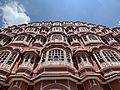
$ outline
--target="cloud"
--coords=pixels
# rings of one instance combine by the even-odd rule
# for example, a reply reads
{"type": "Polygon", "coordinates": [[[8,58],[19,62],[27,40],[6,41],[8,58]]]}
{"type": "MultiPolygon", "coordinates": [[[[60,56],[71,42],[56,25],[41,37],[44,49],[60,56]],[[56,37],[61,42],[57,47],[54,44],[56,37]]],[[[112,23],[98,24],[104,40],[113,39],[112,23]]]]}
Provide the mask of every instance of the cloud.
{"type": "Polygon", "coordinates": [[[1,14],[0,14],[2,17],[2,22],[4,27],[7,27],[13,25],[24,24],[28,24],[26,23],[30,22],[30,18],[26,13],[26,11],[24,7],[22,7],[24,6],[20,4],[19,5],[17,1],[13,1],[9,2],[0,7],[0,10],[1,14]]]}
{"type": "Polygon", "coordinates": [[[120,25],[120,21],[118,21],[118,25],[120,25]]]}

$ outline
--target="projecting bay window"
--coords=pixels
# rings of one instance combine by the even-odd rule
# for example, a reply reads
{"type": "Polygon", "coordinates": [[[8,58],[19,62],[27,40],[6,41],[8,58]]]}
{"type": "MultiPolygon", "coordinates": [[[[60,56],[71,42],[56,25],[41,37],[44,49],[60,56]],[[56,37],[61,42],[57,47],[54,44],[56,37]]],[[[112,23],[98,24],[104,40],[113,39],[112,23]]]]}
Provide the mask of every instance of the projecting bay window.
{"type": "Polygon", "coordinates": [[[17,52],[13,50],[14,51],[1,51],[0,54],[0,64],[1,68],[9,70],[12,69],[10,68],[14,66],[12,65],[16,60],[18,56],[18,52],[17,52]]]}
{"type": "Polygon", "coordinates": [[[19,69],[22,68],[24,68],[30,70],[30,71],[33,70],[34,64],[35,64],[36,56],[34,54],[30,53],[26,53],[23,57],[23,61],[21,65],[20,64],[19,69]]]}
{"type": "Polygon", "coordinates": [[[17,36],[17,37],[14,41],[14,43],[20,43],[28,45],[30,42],[32,38],[31,36],[27,35],[19,35],[21,36],[17,36]]]}
{"type": "Polygon", "coordinates": [[[76,58],[79,68],[80,69],[87,66],[91,67],[92,65],[89,60],[88,57],[89,56],[85,53],[78,53],[76,57],[76,58]]]}
{"type": "Polygon", "coordinates": [[[64,52],[62,50],[54,49],[56,50],[49,51],[48,60],[49,61],[64,61],[64,52]]]}
{"type": "Polygon", "coordinates": [[[77,36],[70,36],[70,44],[75,46],[80,45],[80,43],[77,36]]]}
{"type": "Polygon", "coordinates": [[[106,36],[105,39],[107,43],[111,45],[111,44],[116,43],[118,42],[111,36],[106,36]]]}
{"type": "Polygon", "coordinates": [[[92,34],[85,34],[87,35],[83,35],[82,38],[82,39],[86,46],[88,44],[92,44],[95,43],[93,44],[98,43],[102,43],[98,37],[96,35],[92,34]]]}
{"type": "Polygon", "coordinates": [[[105,38],[106,40],[106,41],[110,42],[108,41],[115,40],[110,36],[105,38]]]}

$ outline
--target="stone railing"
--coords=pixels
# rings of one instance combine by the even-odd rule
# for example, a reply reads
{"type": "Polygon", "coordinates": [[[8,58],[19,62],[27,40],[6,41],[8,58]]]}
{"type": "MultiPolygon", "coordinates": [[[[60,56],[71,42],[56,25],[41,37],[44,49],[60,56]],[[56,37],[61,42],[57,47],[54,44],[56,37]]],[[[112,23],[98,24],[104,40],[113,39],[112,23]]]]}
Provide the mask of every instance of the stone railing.
{"type": "Polygon", "coordinates": [[[29,63],[24,63],[20,65],[19,68],[20,69],[25,68],[23,69],[28,69],[28,70],[32,71],[32,66],[34,66],[29,63]]]}
{"type": "Polygon", "coordinates": [[[45,62],[39,65],[39,68],[46,67],[61,67],[66,66],[71,67],[73,65],[71,63],[63,61],[47,61],[49,62],[45,62]]]}
{"type": "Polygon", "coordinates": [[[86,62],[78,64],[80,70],[81,69],[88,67],[92,67],[92,64],[88,62],[86,62]]]}
{"type": "Polygon", "coordinates": [[[104,69],[109,67],[113,67],[120,66],[120,62],[107,62],[109,63],[105,63],[101,64],[101,69],[104,69]]]}

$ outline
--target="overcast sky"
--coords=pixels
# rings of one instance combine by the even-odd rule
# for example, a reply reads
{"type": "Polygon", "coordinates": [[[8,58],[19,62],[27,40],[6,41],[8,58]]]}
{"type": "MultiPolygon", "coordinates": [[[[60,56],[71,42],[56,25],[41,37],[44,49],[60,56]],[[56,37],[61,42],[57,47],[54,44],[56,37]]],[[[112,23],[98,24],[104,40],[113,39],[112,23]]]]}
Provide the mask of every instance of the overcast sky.
{"type": "Polygon", "coordinates": [[[105,25],[110,27],[117,26],[119,21],[120,21],[120,0],[0,0],[0,27],[6,27],[9,25],[26,23],[31,22],[50,21],[79,21],[91,23],[96,24],[105,25]]]}

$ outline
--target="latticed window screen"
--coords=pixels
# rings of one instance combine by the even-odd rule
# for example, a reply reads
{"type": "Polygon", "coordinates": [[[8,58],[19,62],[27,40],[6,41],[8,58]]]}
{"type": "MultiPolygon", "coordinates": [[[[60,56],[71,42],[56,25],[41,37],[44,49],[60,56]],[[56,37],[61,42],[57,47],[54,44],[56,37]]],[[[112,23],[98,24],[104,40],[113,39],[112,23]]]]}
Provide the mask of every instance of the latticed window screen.
{"type": "Polygon", "coordinates": [[[0,41],[4,39],[4,36],[0,36],[0,41]]]}
{"type": "Polygon", "coordinates": [[[83,38],[86,42],[87,40],[86,36],[83,36],[83,38]]]}
{"type": "Polygon", "coordinates": [[[35,31],[37,29],[35,28],[28,28],[24,31],[35,31]]]}
{"type": "Polygon", "coordinates": [[[23,36],[17,36],[19,37],[15,40],[18,41],[23,41],[25,37],[26,36],[21,35],[23,36]]]}
{"type": "Polygon", "coordinates": [[[104,38],[108,41],[114,40],[113,39],[113,37],[112,36],[108,36],[104,38]]]}
{"type": "Polygon", "coordinates": [[[81,64],[82,60],[87,61],[87,55],[84,53],[80,53],[77,55],[77,60],[79,64],[80,62],[81,64]]]}
{"type": "Polygon", "coordinates": [[[42,57],[42,63],[45,62],[46,53],[45,55],[46,52],[45,52],[42,57]]]}
{"type": "Polygon", "coordinates": [[[36,56],[32,55],[30,63],[33,64],[35,59],[35,57],[36,56]]]}
{"type": "Polygon", "coordinates": [[[62,31],[62,28],[60,27],[53,27],[52,30],[55,31],[62,31]]]}
{"type": "Polygon", "coordinates": [[[6,37],[4,37],[3,42],[9,41],[8,40],[8,38],[6,37]]]}
{"type": "Polygon", "coordinates": [[[8,38],[5,36],[0,36],[0,41],[4,40],[2,41],[4,42],[8,41],[8,38]]]}
{"type": "Polygon", "coordinates": [[[28,41],[32,38],[29,36],[27,36],[26,42],[30,42],[28,41]]]}
{"type": "Polygon", "coordinates": [[[44,42],[44,38],[41,36],[37,36],[36,39],[36,41],[44,42]]]}
{"type": "Polygon", "coordinates": [[[115,51],[111,50],[104,50],[103,53],[107,60],[110,61],[115,62],[120,61],[119,57],[118,56],[115,51]]]}
{"type": "Polygon", "coordinates": [[[81,32],[83,32],[90,31],[86,28],[79,28],[80,33],[81,32]]]}
{"type": "Polygon", "coordinates": [[[80,63],[81,63],[82,60],[81,59],[80,55],[77,55],[77,62],[80,63]]]}
{"type": "Polygon", "coordinates": [[[49,61],[63,61],[64,59],[64,52],[61,50],[56,49],[54,50],[49,51],[48,60],[49,61]]]}
{"type": "Polygon", "coordinates": [[[90,40],[97,40],[96,36],[91,34],[88,35],[88,36],[90,40]]]}
{"type": "Polygon", "coordinates": [[[0,54],[0,63],[3,63],[8,56],[10,52],[8,51],[1,51],[0,54]]]}
{"type": "Polygon", "coordinates": [[[36,37],[36,41],[38,41],[42,39],[40,38],[42,37],[38,36],[36,37]]]}
{"type": "Polygon", "coordinates": [[[101,64],[104,63],[105,63],[105,62],[99,52],[96,52],[95,54],[97,58],[101,64]]]}
{"type": "Polygon", "coordinates": [[[32,54],[29,54],[25,55],[25,62],[28,62],[30,59],[30,63],[33,64],[35,59],[35,56],[32,54]]]}
{"type": "Polygon", "coordinates": [[[66,53],[67,61],[70,62],[70,54],[68,50],[66,53]]]}
{"type": "Polygon", "coordinates": [[[62,40],[62,35],[57,34],[53,34],[55,35],[52,35],[52,40],[62,40]]]}
{"type": "Polygon", "coordinates": [[[17,55],[17,52],[13,52],[11,56],[8,60],[6,64],[11,65],[12,64],[14,60],[17,55]]]}

